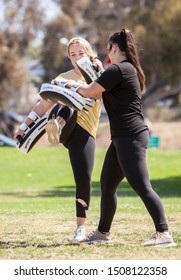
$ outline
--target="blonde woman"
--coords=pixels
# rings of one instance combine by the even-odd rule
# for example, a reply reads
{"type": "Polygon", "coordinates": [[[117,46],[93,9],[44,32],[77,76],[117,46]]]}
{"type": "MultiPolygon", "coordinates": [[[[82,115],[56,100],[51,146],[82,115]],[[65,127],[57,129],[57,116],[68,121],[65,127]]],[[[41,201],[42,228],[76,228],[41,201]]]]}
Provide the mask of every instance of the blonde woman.
{"type": "MultiPolygon", "coordinates": [[[[70,161],[72,167],[76,188],[76,197],[75,201],[76,205],[76,227],[73,238],[74,241],[79,242],[85,238],[85,223],[90,202],[92,185],[91,178],[94,164],[95,146],[96,134],[98,126],[101,109],[101,99],[98,99],[92,109],[89,111],[82,110],[77,112],[76,119],[74,116],[74,124],[73,129],[71,126],[71,133],[64,142],[64,146],[68,149],[70,161]]],[[[51,83],[55,83],[63,78],[73,80],[80,83],[86,83],[75,62],[86,55],[92,62],[97,64],[99,69],[102,70],[102,63],[96,58],[97,54],[93,50],[88,41],[81,37],[75,37],[70,40],[67,47],[68,57],[70,58],[73,68],[67,72],[59,74],[51,83]]],[[[62,118],[61,114],[58,116],[49,120],[47,124],[46,130],[49,142],[56,145],[59,141],[61,131],[62,129],[62,135],[66,128],[65,123],[70,118],[73,113],[68,107],[63,108],[66,118],[62,118]]],[[[52,108],[55,104],[46,101],[42,99],[34,106],[33,111],[40,116],[52,108]]],[[[15,138],[19,135],[24,135],[20,129],[15,134],[15,138]]],[[[30,125],[32,121],[28,117],[25,124],[30,125]]]]}

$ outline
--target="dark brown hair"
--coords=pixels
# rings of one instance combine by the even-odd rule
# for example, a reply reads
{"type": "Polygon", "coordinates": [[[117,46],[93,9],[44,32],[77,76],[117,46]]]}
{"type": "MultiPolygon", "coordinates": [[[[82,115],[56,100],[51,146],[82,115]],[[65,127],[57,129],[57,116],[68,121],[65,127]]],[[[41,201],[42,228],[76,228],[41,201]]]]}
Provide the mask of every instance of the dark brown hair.
{"type": "Polygon", "coordinates": [[[137,72],[138,77],[140,82],[141,90],[143,91],[145,87],[145,76],[142,68],[140,64],[139,58],[138,51],[134,37],[130,30],[126,29],[122,29],[121,32],[117,32],[110,36],[109,41],[110,51],[112,47],[112,45],[117,44],[121,52],[125,53],[127,57],[127,58],[132,64],[135,68],[137,72]]]}

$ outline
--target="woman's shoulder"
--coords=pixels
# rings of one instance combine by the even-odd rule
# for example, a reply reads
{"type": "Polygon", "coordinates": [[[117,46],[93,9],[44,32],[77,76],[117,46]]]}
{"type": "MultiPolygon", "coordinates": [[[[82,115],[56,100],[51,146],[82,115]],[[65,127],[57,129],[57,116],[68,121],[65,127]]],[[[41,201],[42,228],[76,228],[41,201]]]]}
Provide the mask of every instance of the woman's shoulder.
{"type": "Polygon", "coordinates": [[[113,72],[119,71],[119,69],[118,64],[110,64],[105,70],[104,72],[110,74],[113,72]]]}
{"type": "Polygon", "coordinates": [[[72,76],[74,76],[74,72],[72,68],[71,70],[69,70],[65,72],[59,73],[61,74],[57,75],[68,79],[72,79],[72,76]]]}
{"type": "Polygon", "coordinates": [[[134,69],[134,68],[133,64],[129,61],[127,60],[125,60],[117,64],[119,68],[123,69],[127,68],[125,69],[134,69]]]}
{"type": "Polygon", "coordinates": [[[77,75],[75,71],[72,69],[70,70],[69,70],[66,72],[60,74],[59,77],[62,77],[68,80],[73,80],[77,82],[85,82],[84,78],[81,76],[77,75]]]}
{"type": "Polygon", "coordinates": [[[127,73],[128,74],[130,73],[131,74],[135,73],[135,68],[132,63],[127,60],[123,61],[118,64],[117,65],[117,66],[123,74],[127,73]]]}

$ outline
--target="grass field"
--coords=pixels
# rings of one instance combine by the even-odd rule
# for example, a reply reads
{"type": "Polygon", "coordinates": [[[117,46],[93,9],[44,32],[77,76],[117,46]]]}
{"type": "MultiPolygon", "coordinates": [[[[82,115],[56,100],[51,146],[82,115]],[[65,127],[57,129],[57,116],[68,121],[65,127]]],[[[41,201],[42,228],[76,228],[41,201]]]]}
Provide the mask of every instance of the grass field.
{"type": "MultiPolygon", "coordinates": [[[[77,260],[82,259],[89,260],[98,259],[103,260],[110,259],[114,260],[119,259],[129,260],[136,259],[145,260],[149,259],[160,260],[181,260],[181,254],[181,151],[177,151],[169,152],[157,150],[148,150],[148,163],[152,184],[161,197],[163,202],[170,228],[173,234],[177,246],[168,248],[145,248],[139,245],[147,240],[154,232],[154,228],[151,220],[141,201],[130,188],[126,181],[123,182],[118,191],[118,208],[114,219],[111,234],[114,241],[114,245],[79,245],[72,242],[72,238],[75,227],[75,190],[73,177],[68,157],[67,150],[62,148],[34,148],[29,154],[25,155],[13,148],[0,148],[0,259],[23,259],[27,260],[40,259],[47,259],[77,260]]],[[[91,203],[86,227],[87,233],[96,228],[99,217],[100,192],[99,185],[99,176],[105,152],[105,149],[98,149],[96,153],[95,166],[93,176],[93,189],[91,203]]]]}

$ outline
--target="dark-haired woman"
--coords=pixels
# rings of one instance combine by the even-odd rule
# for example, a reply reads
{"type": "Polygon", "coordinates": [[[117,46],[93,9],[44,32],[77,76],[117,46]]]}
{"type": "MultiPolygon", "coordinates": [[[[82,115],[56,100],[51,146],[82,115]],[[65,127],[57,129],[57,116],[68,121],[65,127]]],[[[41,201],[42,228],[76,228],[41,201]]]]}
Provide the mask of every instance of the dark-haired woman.
{"type": "Polygon", "coordinates": [[[97,80],[89,85],[84,85],[79,87],[78,91],[82,96],[97,99],[102,98],[110,121],[111,143],[107,151],[101,174],[101,213],[98,228],[89,235],[83,242],[88,243],[104,242],[108,243],[112,242],[110,235],[110,230],[117,205],[117,197],[116,190],[121,181],[125,178],[133,189],[140,197],[145,205],[155,225],[156,232],[151,239],[143,244],[145,246],[174,246],[175,244],[169,231],[161,201],[159,197],[152,188],[149,178],[146,161],[146,151],[148,143],[149,133],[148,128],[145,123],[142,112],[141,97],[145,84],[145,77],[139,61],[137,48],[132,32],[124,29],[120,32],[114,33],[109,39],[107,50],[111,64],[97,80]]]}

